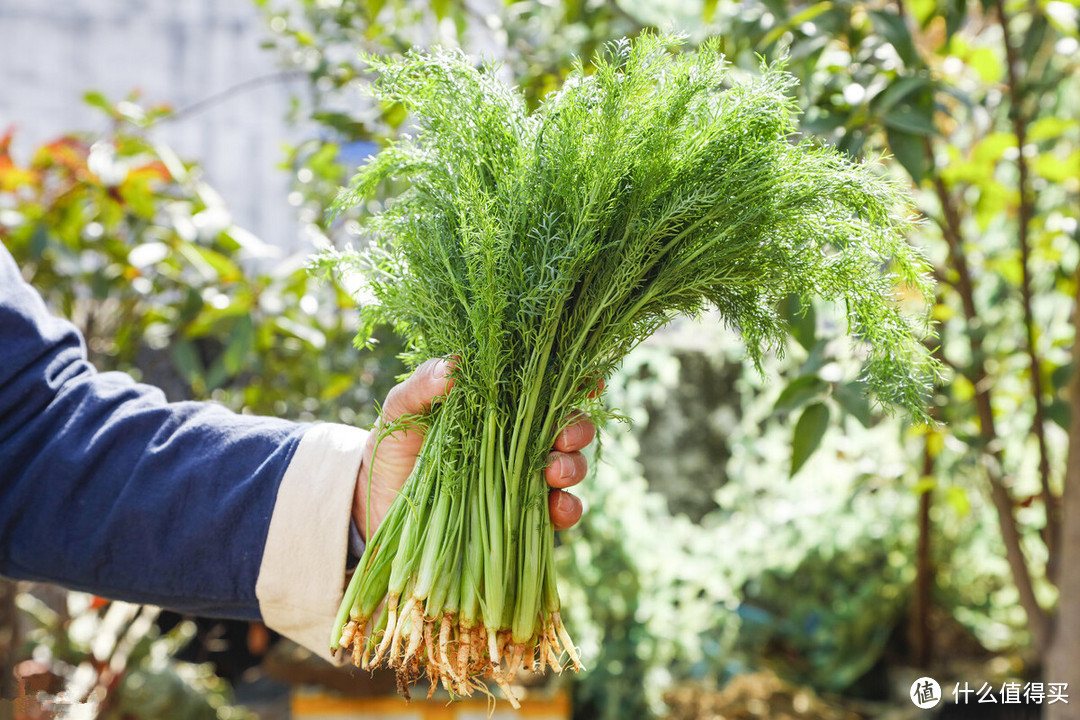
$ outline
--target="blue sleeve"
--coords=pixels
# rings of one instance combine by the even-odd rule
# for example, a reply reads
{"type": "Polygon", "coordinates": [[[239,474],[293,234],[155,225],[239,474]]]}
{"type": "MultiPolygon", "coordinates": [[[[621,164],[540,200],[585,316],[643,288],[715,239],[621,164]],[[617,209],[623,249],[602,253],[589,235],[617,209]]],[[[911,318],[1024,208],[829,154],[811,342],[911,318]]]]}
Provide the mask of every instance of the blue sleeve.
{"type": "Polygon", "coordinates": [[[88,363],[82,338],[74,326],[49,314],[40,296],[22,278],[11,255],[0,244],[0,573],[15,578],[52,582],[115,599],[143,602],[204,615],[253,619],[260,617],[255,587],[279,483],[306,426],[271,418],[239,415],[212,403],[188,402],[168,403],[159,389],[136,383],[122,372],[99,373],[88,363]]]}

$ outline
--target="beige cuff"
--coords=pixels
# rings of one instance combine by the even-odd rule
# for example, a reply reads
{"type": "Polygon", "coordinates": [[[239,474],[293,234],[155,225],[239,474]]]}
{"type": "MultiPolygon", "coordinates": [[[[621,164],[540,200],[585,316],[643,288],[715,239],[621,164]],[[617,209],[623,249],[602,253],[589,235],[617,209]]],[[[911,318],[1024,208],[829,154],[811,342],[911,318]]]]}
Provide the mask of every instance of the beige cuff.
{"type": "Polygon", "coordinates": [[[313,425],[302,437],[280,484],[270,524],[255,591],[264,621],[267,626],[333,663],[329,650],[329,639],[332,625],[345,588],[345,571],[352,501],[367,431],[343,425],[327,423],[313,425]]]}

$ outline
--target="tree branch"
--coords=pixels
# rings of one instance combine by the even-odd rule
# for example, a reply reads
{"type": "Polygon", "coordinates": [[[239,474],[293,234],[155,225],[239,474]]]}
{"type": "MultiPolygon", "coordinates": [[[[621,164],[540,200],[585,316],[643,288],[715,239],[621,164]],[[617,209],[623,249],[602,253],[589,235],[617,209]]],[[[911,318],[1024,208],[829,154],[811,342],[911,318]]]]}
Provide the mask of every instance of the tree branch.
{"type": "MultiPolygon", "coordinates": [[[[1003,457],[996,432],[989,378],[986,370],[982,331],[976,306],[970,270],[964,254],[959,213],[940,175],[935,172],[933,182],[945,221],[942,228],[949,251],[949,260],[957,274],[956,289],[960,296],[967,324],[971,355],[971,380],[975,389],[975,402],[983,439],[982,450],[992,462],[986,464],[992,499],[999,521],[999,526],[1006,551],[1006,558],[1019,593],[1021,605],[1026,612],[1036,651],[1042,656],[1048,647],[1050,636],[1050,619],[1036,598],[1030,570],[1022,547],[1020,534],[1014,513],[1014,504],[1005,483],[1003,457]]],[[[926,144],[928,154],[933,157],[929,139],[926,144]]]]}
{"type": "Polygon", "coordinates": [[[1031,433],[1037,438],[1039,453],[1039,471],[1041,490],[1046,516],[1043,538],[1049,553],[1047,574],[1052,581],[1056,574],[1060,520],[1057,500],[1050,488],[1050,468],[1045,436],[1045,407],[1041,361],[1036,350],[1035,322],[1033,317],[1030,269],[1030,248],[1029,233],[1034,201],[1030,189],[1028,162],[1023,154],[1026,143],[1026,122],[1021,109],[1022,98],[1017,53],[1010,39],[1009,19],[1002,0],[996,0],[996,8],[1002,29],[1009,83],[1009,115],[1019,150],[1017,158],[1019,201],[1018,236],[1022,268],[1021,291],[1032,392],[1035,404],[1031,433]]]}
{"type": "MultiPolygon", "coordinates": [[[[1062,608],[1056,619],[1053,642],[1046,673],[1047,682],[1068,683],[1072,687],[1080,686],[1080,613],[1075,609],[1076,598],[1080,597],[1080,372],[1074,372],[1068,387],[1068,400],[1074,419],[1068,430],[1068,449],[1064,480],[1062,524],[1062,533],[1058,550],[1060,554],[1059,601],[1062,608]]],[[[1076,285],[1072,322],[1075,333],[1072,350],[1073,366],[1080,368],[1080,266],[1074,274],[1076,285]]],[[[1047,707],[1046,720],[1075,720],[1076,714],[1065,708],[1047,707]]],[[[1079,241],[1080,233],[1074,233],[1079,241]]]]}
{"type": "Polygon", "coordinates": [[[304,70],[294,69],[278,71],[249,79],[231,86],[161,117],[155,124],[162,124],[176,121],[205,110],[212,106],[230,99],[235,96],[262,86],[307,77],[308,73],[304,70]]]}

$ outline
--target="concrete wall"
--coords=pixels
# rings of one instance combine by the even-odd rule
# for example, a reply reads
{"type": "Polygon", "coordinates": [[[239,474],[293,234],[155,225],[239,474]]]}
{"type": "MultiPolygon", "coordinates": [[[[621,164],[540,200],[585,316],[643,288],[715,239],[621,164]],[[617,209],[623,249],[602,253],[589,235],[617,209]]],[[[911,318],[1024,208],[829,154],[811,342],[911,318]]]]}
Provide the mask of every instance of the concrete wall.
{"type": "MultiPolygon", "coordinates": [[[[271,75],[279,70],[274,52],[259,48],[265,33],[253,0],[0,0],[0,130],[13,123],[17,126],[16,155],[25,160],[32,146],[71,130],[101,131],[106,125],[103,114],[86,107],[80,98],[87,89],[98,89],[115,100],[138,88],[146,101],[167,103],[180,110],[252,79],[271,75]]],[[[271,243],[296,248],[299,242],[294,210],[287,202],[289,177],[276,167],[282,160],[281,142],[299,139],[301,131],[288,128],[284,120],[291,91],[302,91],[304,79],[267,82],[155,129],[152,136],[173,146],[182,157],[202,163],[208,181],[223,195],[237,222],[271,243]]]]}

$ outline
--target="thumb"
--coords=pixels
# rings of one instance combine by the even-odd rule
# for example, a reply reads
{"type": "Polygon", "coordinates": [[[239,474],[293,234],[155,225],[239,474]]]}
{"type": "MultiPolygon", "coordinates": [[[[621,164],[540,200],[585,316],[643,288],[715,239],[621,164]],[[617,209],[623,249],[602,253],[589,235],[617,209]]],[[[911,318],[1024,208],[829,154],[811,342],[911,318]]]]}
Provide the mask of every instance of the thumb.
{"type": "Polygon", "coordinates": [[[426,411],[435,400],[445,395],[455,383],[449,375],[453,367],[452,361],[442,358],[432,358],[421,364],[407,379],[390,390],[384,403],[381,422],[385,424],[395,421],[403,415],[416,414],[426,411]]]}

